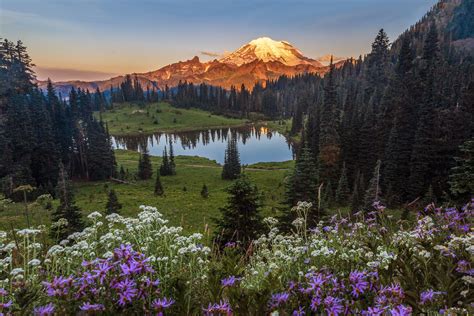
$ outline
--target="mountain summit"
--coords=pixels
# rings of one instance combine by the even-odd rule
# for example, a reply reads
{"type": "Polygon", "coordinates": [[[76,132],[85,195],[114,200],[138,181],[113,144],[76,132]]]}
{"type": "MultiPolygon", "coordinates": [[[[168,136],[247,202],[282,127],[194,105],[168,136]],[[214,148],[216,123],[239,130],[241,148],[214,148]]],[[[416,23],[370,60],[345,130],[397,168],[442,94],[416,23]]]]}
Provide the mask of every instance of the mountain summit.
{"type": "Polygon", "coordinates": [[[316,66],[323,66],[315,60],[305,57],[299,50],[289,43],[285,41],[276,41],[268,37],[262,37],[255,39],[244,45],[234,52],[220,59],[220,62],[233,64],[239,66],[243,64],[249,63],[255,60],[260,60],[264,62],[269,62],[276,61],[288,66],[295,66],[301,64],[310,64],[316,66]]]}
{"type": "MultiPolygon", "coordinates": [[[[152,87],[163,88],[167,85],[173,87],[184,81],[196,84],[204,83],[225,88],[239,87],[243,84],[250,89],[257,83],[263,84],[268,80],[275,80],[284,75],[290,77],[305,73],[315,73],[324,74],[329,67],[316,60],[304,56],[296,47],[285,41],[276,41],[268,37],[261,37],[251,41],[223,58],[202,63],[197,57],[184,61],[180,61],[149,72],[135,74],[143,87],[152,87]]],[[[89,82],[79,81],[55,82],[56,91],[66,96],[72,87],[93,91],[97,88],[103,91],[119,85],[124,80],[124,76],[118,76],[106,80],[89,82]]],[[[40,88],[45,89],[47,82],[38,82],[40,88]]]]}

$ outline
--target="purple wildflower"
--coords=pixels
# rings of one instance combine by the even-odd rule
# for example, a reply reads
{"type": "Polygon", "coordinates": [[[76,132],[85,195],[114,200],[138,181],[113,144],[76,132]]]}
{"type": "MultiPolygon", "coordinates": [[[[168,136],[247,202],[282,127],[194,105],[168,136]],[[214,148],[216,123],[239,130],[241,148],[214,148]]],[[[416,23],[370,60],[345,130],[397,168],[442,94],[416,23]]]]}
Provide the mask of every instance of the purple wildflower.
{"type": "Polygon", "coordinates": [[[102,285],[107,275],[107,272],[113,268],[111,267],[107,261],[100,262],[102,263],[97,264],[96,269],[91,272],[93,272],[95,273],[95,277],[97,277],[102,285]]]}
{"type": "Polygon", "coordinates": [[[369,308],[361,313],[364,316],[381,316],[384,314],[385,310],[385,308],[377,307],[369,307],[369,308]]]}
{"type": "Polygon", "coordinates": [[[0,297],[3,297],[7,295],[8,293],[4,288],[0,288],[0,297]]]}
{"type": "Polygon", "coordinates": [[[12,304],[13,304],[11,300],[7,301],[9,302],[4,303],[0,303],[0,312],[2,309],[6,309],[12,306],[12,304]]]}
{"type": "Polygon", "coordinates": [[[80,310],[85,311],[104,311],[105,309],[104,305],[102,304],[92,304],[88,302],[86,303],[84,303],[80,308],[80,310]]]}
{"type": "Polygon", "coordinates": [[[360,294],[363,294],[369,287],[369,282],[366,281],[366,275],[364,272],[354,271],[350,273],[349,278],[349,279],[351,283],[352,290],[351,294],[356,298],[358,298],[360,294]]]}
{"type": "Polygon", "coordinates": [[[133,300],[133,298],[137,296],[137,289],[135,288],[136,282],[130,279],[125,279],[117,284],[116,287],[119,291],[119,298],[118,302],[121,306],[125,305],[133,300]]]}
{"type": "Polygon", "coordinates": [[[391,309],[390,308],[390,312],[392,316],[408,316],[412,314],[412,310],[411,307],[406,306],[402,305],[398,305],[391,309]]]}
{"type": "Polygon", "coordinates": [[[225,278],[221,280],[221,285],[224,287],[230,287],[234,286],[236,282],[240,280],[240,278],[236,278],[235,276],[230,276],[227,278],[225,278]]]}
{"type": "Polygon", "coordinates": [[[164,297],[160,299],[155,299],[152,303],[152,308],[156,310],[160,310],[169,308],[169,307],[175,303],[176,302],[172,299],[169,299],[165,297],[164,297]]]}
{"type": "Polygon", "coordinates": [[[431,289],[425,291],[420,294],[420,303],[423,305],[433,302],[436,298],[436,297],[445,293],[441,292],[438,292],[431,289]]]}
{"type": "Polygon", "coordinates": [[[293,311],[292,316],[301,316],[305,315],[305,312],[303,307],[299,306],[299,308],[298,309],[293,311]]]}
{"type": "Polygon", "coordinates": [[[270,306],[271,308],[275,308],[279,307],[288,301],[290,294],[286,292],[281,292],[283,293],[277,293],[272,295],[270,302],[270,306]]]}
{"type": "Polygon", "coordinates": [[[55,308],[53,304],[51,303],[48,304],[48,305],[36,307],[33,312],[35,316],[42,316],[53,315],[54,313],[55,308]]]}
{"type": "Polygon", "coordinates": [[[320,296],[317,295],[312,297],[310,305],[311,310],[315,312],[317,311],[322,302],[322,300],[320,296]]]}
{"type": "Polygon", "coordinates": [[[232,315],[232,310],[230,304],[226,301],[220,301],[219,303],[211,304],[210,302],[207,308],[203,308],[203,311],[206,316],[211,316],[215,314],[224,314],[229,316],[232,315]]]}
{"type": "Polygon", "coordinates": [[[335,298],[331,296],[327,296],[324,300],[324,304],[326,311],[327,312],[329,316],[336,316],[343,312],[344,308],[342,304],[342,300],[338,298],[335,298]]]}

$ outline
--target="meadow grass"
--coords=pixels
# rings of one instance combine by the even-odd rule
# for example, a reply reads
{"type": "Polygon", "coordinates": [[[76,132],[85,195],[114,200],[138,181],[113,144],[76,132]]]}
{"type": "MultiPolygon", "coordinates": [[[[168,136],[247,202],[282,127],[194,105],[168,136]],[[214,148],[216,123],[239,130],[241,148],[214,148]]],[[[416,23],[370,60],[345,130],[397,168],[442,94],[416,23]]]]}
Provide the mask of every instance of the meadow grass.
{"type": "Polygon", "coordinates": [[[221,127],[240,126],[244,125],[248,122],[244,119],[228,118],[223,116],[215,115],[205,111],[197,109],[181,109],[173,107],[169,104],[164,102],[158,103],[143,103],[143,105],[133,103],[114,104],[114,108],[102,113],[95,112],[96,117],[102,116],[102,120],[108,123],[109,131],[112,135],[133,135],[143,133],[166,132],[172,132],[200,130],[212,127],[215,128],[221,127]]]}
{"type": "MultiPolygon", "coordinates": [[[[84,216],[94,211],[104,212],[107,201],[107,194],[110,189],[116,190],[119,201],[123,206],[121,214],[127,216],[132,216],[138,214],[140,205],[147,205],[154,206],[169,219],[172,225],[182,225],[187,232],[202,231],[207,227],[212,230],[214,225],[213,218],[218,217],[220,213],[219,208],[225,205],[228,196],[226,189],[233,182],[221,179],[221,173],[222,167],[216,162],[205,158],[193,156],[176,156],[177,176],[160,177],[165,192],[164,196],[154,196],[154,190],[155,176],[161,162],[161,157],[151,157],[154,173],[153,179],[142,181],[129,180],[129,184],[124,184],[111,181],[74,181],[73,184],[77,205],[83,210],[84,216]],[[209,198],[203,198],[200,193],[204,183],[209,189],[209,198]]],[[[261,163],[248,166],[245,172],[261,191],[263,196],[264,206],[261,213],[266,216],[275,215],[282,203],[284,192],[284,179],[294,162],[285,162],[261,163]]],[[[0,212],[0,229],[10,230],[12,226],[16,228],[26,226],[26,218],[23,211],[24,207],[23,203],[17,203],[0,212]]],[[[115,153],[119,169],[122,165],[132,176],[137,170],[139,153],[132,151],[116,150],[115,153]]],[[[35,224],[48,224],[50,220],[50,213],[38,207],[30,209],[31,221],[35,224]]],[[[59,203],[54,200],[53,207],[59,203]]]]}

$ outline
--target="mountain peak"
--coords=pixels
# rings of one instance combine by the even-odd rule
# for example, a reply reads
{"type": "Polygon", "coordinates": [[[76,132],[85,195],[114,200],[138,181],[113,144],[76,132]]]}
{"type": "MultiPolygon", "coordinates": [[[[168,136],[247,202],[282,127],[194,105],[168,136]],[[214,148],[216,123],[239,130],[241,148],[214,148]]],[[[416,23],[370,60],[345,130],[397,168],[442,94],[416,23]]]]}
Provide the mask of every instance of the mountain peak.
{"type": "Polygon", "coordinates": [[[274,40],[269,37],[262,37],[255,39],[244,45],[234,52],[220,59],[220,62],[234,64],[239,66],[256,60],[261,60],[265,62],[276,61],[288,66],[295,66],[301,64],[311,64],[316,66],[320,66],[318,62],[312,59],[306,57],[296,48],[287,41],[278,41],[274,40]]]}

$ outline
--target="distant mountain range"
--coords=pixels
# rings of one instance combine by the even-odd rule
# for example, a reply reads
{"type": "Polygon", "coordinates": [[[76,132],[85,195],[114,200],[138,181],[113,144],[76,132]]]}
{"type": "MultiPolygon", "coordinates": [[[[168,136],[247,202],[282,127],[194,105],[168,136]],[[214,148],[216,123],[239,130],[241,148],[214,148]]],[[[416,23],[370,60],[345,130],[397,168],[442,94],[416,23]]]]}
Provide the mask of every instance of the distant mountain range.
{"type": "MultiPolygon", "coordinates": [[[[175,86],[181,81],[186,81],[198,84],[202,83],[229,88],[234,85],[239,88],[243,84],[249,88],[253,87],[257,82],[262,83],[268,80],[276,79],[283,75],[292,76],[305,73],[313,73],[324,74],[329,68],[330,55],[324,56],[320,59],[312,59],[305,56],[296,47],[285,41],[276,41],[268,37],[262,37],[251,41],[233,52],[221,58],[206,62],[201,62],[197,56],[189,60],[177,62],[147,73],[135,73],[143,87],[152,86],[162,88],[166,85],[171,87],[175,86]]],[[[59,93],[67,95],[72,87],[95,91],[98,87],[101,91],[108,90],[111,86],[116,87],[124,80],[124,76],[118,76],[106,80],[94,81],[75,81],[55,82],[54,86],[59,93]]],[[[335,58],[336,65],[342,64],[346,58],[335,58]]],[[[38,81],[39,88],[46,88],[46,81],[38,81]]]]}

